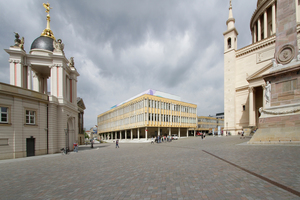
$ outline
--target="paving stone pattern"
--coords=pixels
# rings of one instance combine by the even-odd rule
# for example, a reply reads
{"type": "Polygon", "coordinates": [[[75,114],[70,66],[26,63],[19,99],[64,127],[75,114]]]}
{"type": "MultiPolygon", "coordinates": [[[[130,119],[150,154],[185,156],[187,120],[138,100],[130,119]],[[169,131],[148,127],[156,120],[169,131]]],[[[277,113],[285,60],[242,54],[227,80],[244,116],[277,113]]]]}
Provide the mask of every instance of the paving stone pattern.
{"type": "Polygon", "coordinates": [[[140,199],[250,199],[300,199],[300,197],[265,181],[204,152],[204,150],[221,158],[297,191],[300,191],[300,146],[278,145],[244,145],[249,139],[241,139],[237,136],[229,136],[227,137],[208,137],[204,140],[192,137],[168,143],[154,144],[147,143],[139,144],[124,143],[120,142],[120,148],[116,149],[114,143],[96,144],[94,149],[84,145],[79,147],[79,153],[72,153],[68,155],[59,154],[0,161],[0,199],[140,199]]]}

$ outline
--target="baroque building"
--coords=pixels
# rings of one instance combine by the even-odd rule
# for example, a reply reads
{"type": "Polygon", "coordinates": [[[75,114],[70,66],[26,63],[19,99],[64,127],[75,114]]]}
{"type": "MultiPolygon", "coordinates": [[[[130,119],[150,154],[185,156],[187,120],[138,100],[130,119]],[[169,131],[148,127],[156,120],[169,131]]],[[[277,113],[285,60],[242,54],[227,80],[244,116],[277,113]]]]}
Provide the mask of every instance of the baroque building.
{"type": "Polygon", "coordinates": [[[83,114],[85,107],[82,99],[77,99],[77,78],[79,74],[76,69],[73,58],[67,59],[64,52],[64,45],[61,39],[56,39],[50,27],[50,4],[43,4],[46,9],[47,15],[47,26],[39,37],[32,42],[29,54],[24,49],[24,37],[20,38],[19,34],[15,32],[15,39],[14,44],[10,48],[4,50],[9,54],[10,80],[10,84],[0,83],[0,106],[1,110],[0,133],[0,159],[17,158],[22,157],[57,153],[64,147],[73,148],[73,143],[82,141],[79,135],[83,129],[83,114]]]}

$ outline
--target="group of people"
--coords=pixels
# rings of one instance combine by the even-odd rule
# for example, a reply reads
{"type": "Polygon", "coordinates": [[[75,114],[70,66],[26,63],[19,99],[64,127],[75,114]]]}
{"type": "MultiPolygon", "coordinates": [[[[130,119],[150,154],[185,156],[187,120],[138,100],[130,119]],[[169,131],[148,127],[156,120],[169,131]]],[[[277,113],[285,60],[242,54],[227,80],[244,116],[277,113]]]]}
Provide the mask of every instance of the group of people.
{"type": "Polygon", "coordinates": [[[171,142],[172,140],[171,136],[170,135],[166,136],[162,136],[158,135],[157,138],[155,135],[154,139],[152,136],[151,140],[151,144],[154,144],[154,142],[160,143],[165,142],[171,142]]]}

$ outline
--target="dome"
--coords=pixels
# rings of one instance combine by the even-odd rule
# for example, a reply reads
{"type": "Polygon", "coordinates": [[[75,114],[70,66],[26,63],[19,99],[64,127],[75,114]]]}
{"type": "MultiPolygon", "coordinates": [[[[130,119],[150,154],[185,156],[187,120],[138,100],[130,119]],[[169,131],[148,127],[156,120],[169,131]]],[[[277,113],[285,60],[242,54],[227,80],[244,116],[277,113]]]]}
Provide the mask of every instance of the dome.
{"type": "Polygon", "coordinates": [[[54,40],[52,38],[44,36],[39,36],[41,37],[36,38],[33,42],[31,46],[31,50],[34,49],[42,49],[52,51],[54,50],[53,43],[54,40]]]}
{"type": "Polygon", "coordinates": [[[258,0],[257,3],[257,8],[259,5],[263,0],[258,0]]]}

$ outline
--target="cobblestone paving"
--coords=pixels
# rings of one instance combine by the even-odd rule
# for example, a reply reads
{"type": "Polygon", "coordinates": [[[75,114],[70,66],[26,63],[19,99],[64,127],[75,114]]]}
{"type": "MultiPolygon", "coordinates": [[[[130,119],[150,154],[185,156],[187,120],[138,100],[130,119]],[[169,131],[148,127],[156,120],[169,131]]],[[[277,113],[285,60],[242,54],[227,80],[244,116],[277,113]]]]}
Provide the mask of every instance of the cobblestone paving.
{"type": "Polygon", "coordinates": [[[114,143],[97,144],[93,150],[86,146],[81,146],[78,153],[72,153],[66,156],[59,154],[0,161],[0,199],[140,199],[231,199],[275,199],[300,199],[300,197],[248,173],[202,151],[203,150],[246,169],[300,192],[300,146],[242,145],[250,139],[240,139],[236,135],[226,137],[208,137],[204,140],[192,137],[168,143],[154,144],[133,144],[120,142],[120,148],[116,149],[114,143]]]}

